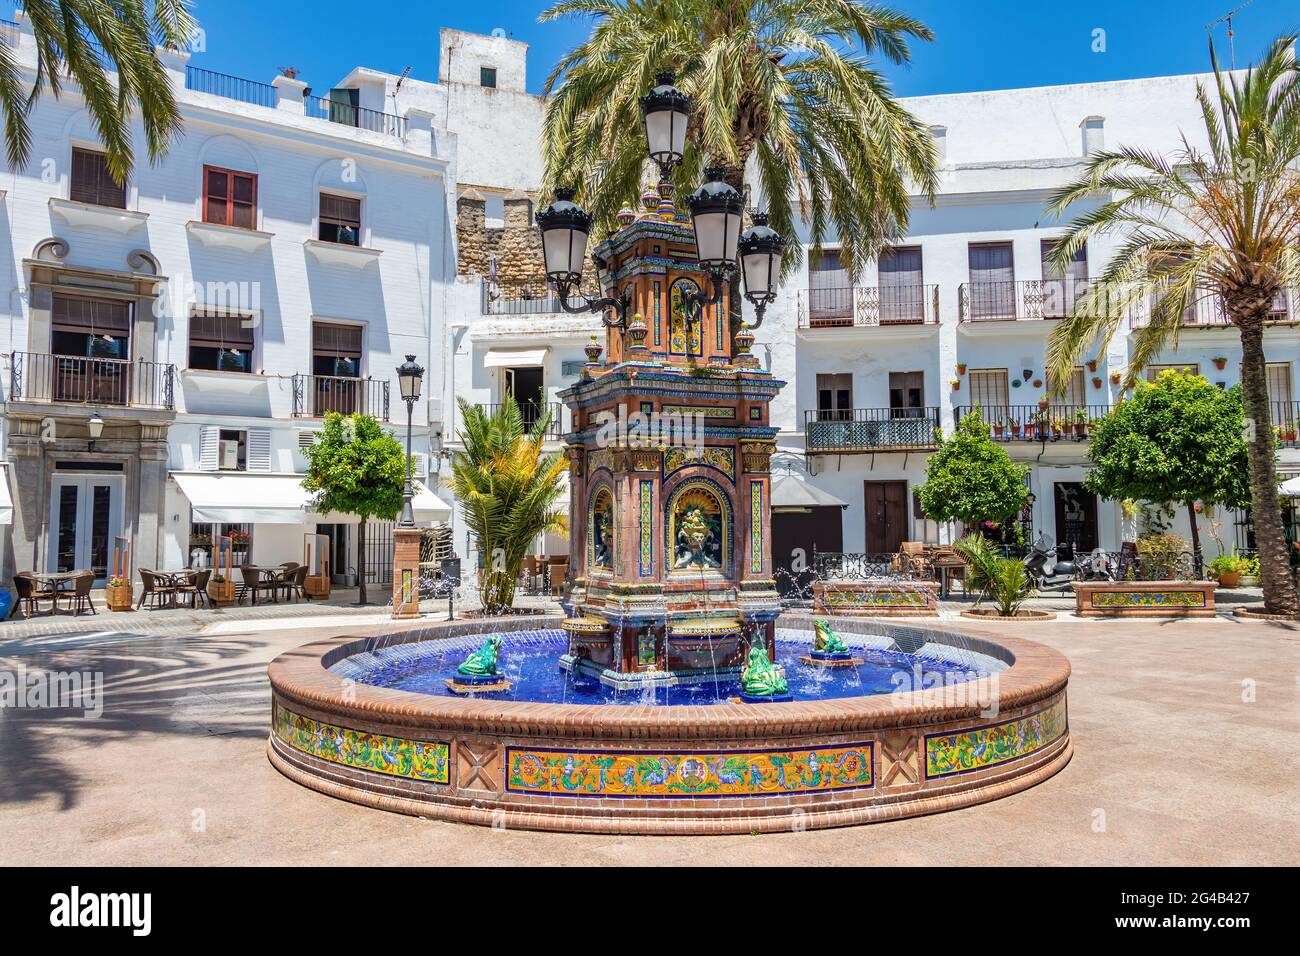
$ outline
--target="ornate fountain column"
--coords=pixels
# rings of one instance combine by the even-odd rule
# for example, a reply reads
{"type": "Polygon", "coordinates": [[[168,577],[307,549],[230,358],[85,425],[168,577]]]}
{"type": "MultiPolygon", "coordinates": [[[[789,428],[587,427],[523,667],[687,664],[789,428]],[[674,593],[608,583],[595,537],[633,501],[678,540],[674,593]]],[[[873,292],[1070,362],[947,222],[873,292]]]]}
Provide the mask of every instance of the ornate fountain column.
{"type": "Polygon", "coordinates": [[[709,679],[718,672],[737,673],[752,639],[762,640],[772,655],[773,623],[779,610],[771,560],[769,463],[777,430],[770,425],[768,405],[782,386],[749,353],[752,333],[730,334],[727,291],[716,304],[690,309],[689,294],[712,291],[696,260],[692,230],[659,195],[644,197],[644,215],[621,217],[622,227],[594,252],[606,262],[618,293],[630,292],[632,304],[627,330],[607,329],[604,346],[593,343],[580,382],[560,394],[573,413],[567,451],[571,467],[570,545],[571,589],[567,597],[569,652],[562,665],[587,671],[616,686],[709,679]]]}

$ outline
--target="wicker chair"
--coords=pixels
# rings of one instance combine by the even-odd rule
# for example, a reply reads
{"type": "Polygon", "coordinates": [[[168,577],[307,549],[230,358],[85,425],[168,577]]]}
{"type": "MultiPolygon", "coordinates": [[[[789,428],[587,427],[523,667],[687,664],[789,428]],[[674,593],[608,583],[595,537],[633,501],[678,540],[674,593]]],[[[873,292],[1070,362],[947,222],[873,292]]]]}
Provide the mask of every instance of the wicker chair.
{"type": "Polygon", "coordinates": [[[13,578],[18,601],[23,603],[26,616],[33,617],[40,613],[40,602],[48,599],[51,603],[51,607],[48,613],[53,613],[57,605],[56,594],[52,588],[41,586],[32,576],[30,572],[18,572],[13,578]]]}
{"type": "Polygon", "coordinates": [[[293,568],[287,569],[275,577],[278,588],[283,590],[286,598],[292,596],[296,602],[300,598],[307,598],[305,590],[305,579],[309,569],[304,565],[295,564],[293,568]]]}
{"type": "Polygon", "coordinates": [[[267,592],[271,594],[273,601],[281,583],[278,577],[269,580],[265,579],[260,571],[248,566],[241,566],[240,571],[243,579],[245,591],[250,597],[251,604],[256,605],[259,592],[267,592]]]}
{"type": "Polygon", "coordinates": [[[157,608],[160,599],[165,599],[168,605],[172,602],[176,589],[172,584],[161,582],[155,572],[150,569],[141,568],[139,571],[142,583],[142,591],[136,606],[137,610],[148,601],[151,609],[157,608]]]}
{"type": "Polygon", "coordinates": [[[196,608],[201,604],[206,605],[207,601],[206,587],[212,573],[212,569],[201,569],[191,573],[185,581],[176,588],[177,594],[188,596],[191,607],[196,608]]]}
{"type": "Polygon", "coordinates": [[[67,599],[69,608],[76,617],[84,610],[88,609],[93,614],[98,614],[90,594],[95,576],[91,570],[79,572],[73,579],[73,589],[61,595],[56,601],[63,598],[67,599]]]}

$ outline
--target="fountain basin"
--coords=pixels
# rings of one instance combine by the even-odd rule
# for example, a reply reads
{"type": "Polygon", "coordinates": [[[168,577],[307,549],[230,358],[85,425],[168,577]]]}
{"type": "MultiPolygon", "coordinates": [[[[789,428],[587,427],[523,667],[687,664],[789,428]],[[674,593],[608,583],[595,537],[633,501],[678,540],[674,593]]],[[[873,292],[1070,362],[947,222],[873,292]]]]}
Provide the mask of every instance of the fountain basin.
{"type": "MultiPolygon", "coordinates": [[[[951,809],[1005,796],[1044,780],[1066,764],[1072,754],[1066,711],[1067,660],[1052,649],[1013,637],[987,638],[883,622],[830,621],[855,651],[881,647],[924,660],[969,661],[983,674],[976,679],[887,693],[807,701],[800,680],[791,680],[792,702],[755,705],[720,703],[698,706],[537,702],[437,695],[368,684],[347,675],[365,655],[398,656],[443,640],[502,633],[508,661],[512,634],[560,628],[559,616],[424,625],[378,636],[317,641],[280,656],[268,667],[274,697],[268,757],[278,770],[307,787],[368,806],[434,818],[505,827],[615,833],[742,833],[849,825],[951,809]]],[[[812,618],[785,614],[777,628],[812,632],[812,618]]],[[[842,672],[826,670],[821,679],[842,680],[842,672]]]]}

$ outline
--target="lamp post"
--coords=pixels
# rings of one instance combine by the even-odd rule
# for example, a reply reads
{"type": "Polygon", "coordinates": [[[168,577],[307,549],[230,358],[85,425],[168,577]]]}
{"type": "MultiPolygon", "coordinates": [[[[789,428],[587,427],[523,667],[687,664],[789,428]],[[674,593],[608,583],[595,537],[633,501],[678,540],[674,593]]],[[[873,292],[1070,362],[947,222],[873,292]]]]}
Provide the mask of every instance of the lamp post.
{"type": "Polygon", "coordinates": [[[398,523],[398,528],[415,528],[412,499],[413,495],[411,453],[413,405],[419,398],[424,369],[415,360],[415,355],[408,354],[404,363],[397,368],[401,396],[406,403],[407,409],[407,430],[406,453],[407,463],[403,505],[398,523]]]}
{"type": "MultiPolygon", "coordinates": [[[[705,182],[688,199],[700,265],[705,269],[712,287],[708,294],[687,289],[683,304],[692,313],[720,301],[724,284],[736,277],[738,257],[744,277],[744,297],[756,307],[757,320],[749,329],[760,326],[766,306],[776,297],[777,264],[787,241],[768,225],[767,214],[755,213],[751,229],[740,235],[745,200],[739,191],[725,181],[723,167],[711,166],[705,172],[705,182]]],[[[535,215],[541,232],[546,275],[557,291],[561,307],[569,313],[614,311],[614,318],[601,314],[605,326],[626,331],[631,291],[617,294],[616,281],[605,261],[594,258],[600,291],[615,293],[606,297],[569,300],[581,281],[593,217],[574,201],[574,189],[556,188],[554,202],[535,215]]],[[[656,75],[656,85],[640,100],[649,158],[658,165],[663,180],[669,179],[673,167],[683,159],[692,102],[675,84],[673,72],[662,72],[656,75]]]]}

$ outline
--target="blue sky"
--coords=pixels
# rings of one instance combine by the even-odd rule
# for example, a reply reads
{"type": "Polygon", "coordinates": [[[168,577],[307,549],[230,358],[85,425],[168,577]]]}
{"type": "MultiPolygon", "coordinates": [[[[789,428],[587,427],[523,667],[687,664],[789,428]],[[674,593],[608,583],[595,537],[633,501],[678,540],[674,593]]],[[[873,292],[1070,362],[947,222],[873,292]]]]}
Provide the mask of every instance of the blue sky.
{"type": "MultiPolygon", "coordinates": [[[[892,4],[921,18],[937,33],[936,41],[917,48],[911,67],[887,69],[900,95],[912,95],[1103,80],[1200,71],[1207,67],[1206,24],[1238,5],[1243,0],[1098,0],[1076,4],[1007,0],[892,0],[892,4]],[[1093,52],[1098,37],[1104,40],[1104,52],[1093,52]]],[[[497,27],[530,45],[529,88],[536,93],[554,61],[588,32],[581,20],[542,25],[536,21],[543,4],[529,0],[481,0],[466,7],[444,2],[390,2],[359,5],[352,0],[315,0],[309,5],[275,0],[196,0],[195,10],[206,31],[207,49],[192,61],[208,69],[268,82],[280,66],[298,66],[301,77],[322,91],[358,64],[396,73],[408,65],[417,79],[436,80],[438,28],[449,27],[487,33],[497,27]]],[[[1300,28],[1300,5],[1294,0],[1255,0],[1235,18],[1237,62],[1244,65],[1276,34],[1300,28]]],[[[1226,52],[1225,29],[1220,25],[1215,36],[1226,52]]]]}

